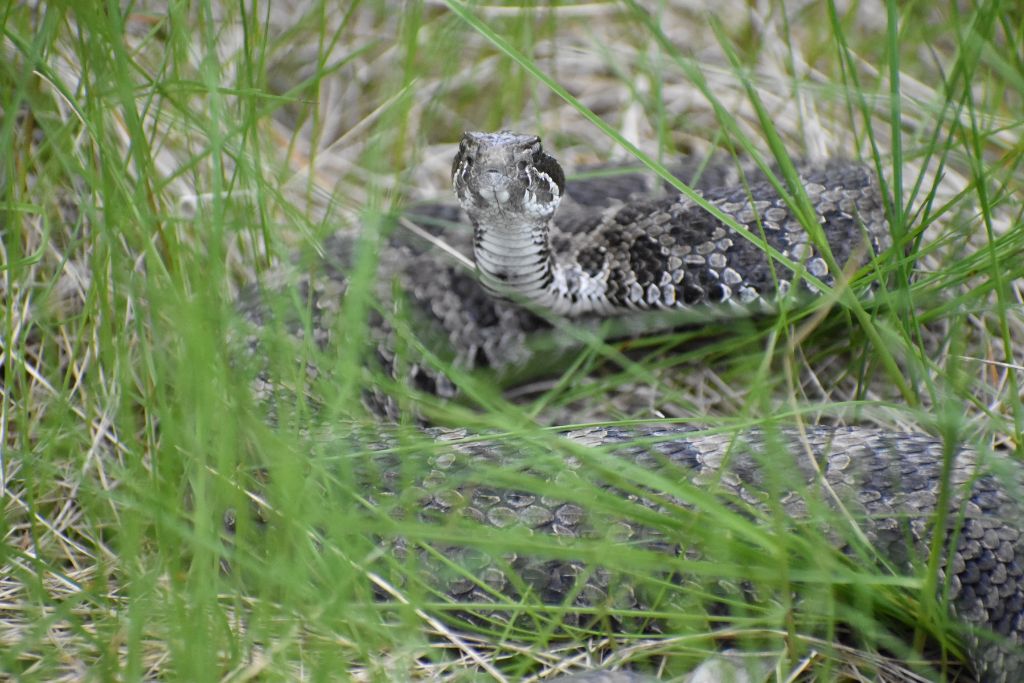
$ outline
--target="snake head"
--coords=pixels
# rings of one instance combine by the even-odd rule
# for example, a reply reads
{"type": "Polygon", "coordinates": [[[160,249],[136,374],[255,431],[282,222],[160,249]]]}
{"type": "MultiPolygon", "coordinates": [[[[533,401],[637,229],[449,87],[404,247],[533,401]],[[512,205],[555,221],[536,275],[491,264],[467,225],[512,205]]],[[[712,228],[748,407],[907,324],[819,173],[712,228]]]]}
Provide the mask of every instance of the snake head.
{"type": "Polygon", "coordinates": [[[467,132],[463,136],[452,166],[453,187],[464,209],[473,217],[495,213],[517,213],[545,220],[554,214],[564,191],[564,173],[556,160],[545,153],[539,137],[506,131],[493,133],[467,132]]]}

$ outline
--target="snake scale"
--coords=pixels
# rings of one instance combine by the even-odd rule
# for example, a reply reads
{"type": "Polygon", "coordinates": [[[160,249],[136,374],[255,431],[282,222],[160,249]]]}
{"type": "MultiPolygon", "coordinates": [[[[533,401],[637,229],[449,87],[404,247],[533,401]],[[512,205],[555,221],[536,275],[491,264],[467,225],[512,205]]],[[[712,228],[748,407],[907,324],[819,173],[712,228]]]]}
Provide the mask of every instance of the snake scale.
{"type": "MultiPolygon", "coordinates": [[[[660,526],[611,521],[571,494],[581,477],[657,520],[700,517],[689,487],[711,491],[753,518],[779,503],[792,521],[806,520],[812,501],[823,501],[856,525],[878,558],[903,570],[921,569],[938,541],[938,592],[962,625],[971,665],[980,681],[1024,680],[1024,521],[1018,488],[1023,478],[1015,463],[994,455],[984,460],[970,448],[948,448],[941,438],[857,427],[761,430],[722,435],[671,425],[585,429],[565,434],[571,448],[547,448],[554,465],[523,467],[526,445],[482,439],[459,430],[428,428],[438,447],[425,453],[394,455],[400,442],[378,436],[365,478],[370,503],[413,497],[417,517],[441,528],[458,520],[572,538],[593,538],[614,527],[619,540],[677,559],[688,556],[685,541],[660,526]],[[782,467],[768,462],[769,444],[782,443],[794,457],[782,467]],[[572,448],[595,446],[598,466],[572,448]],[[646,483],[640,487],[622,484],[622,471],[646,483]],[[408,464],[414,459],[419,469],[410,482],[408,464]],[[794,477],[780,480],[776,471],[789,468],[794,477]],[[504,484],[508,472],[528,475],[504,484]]],[[[525,340],[556,314],[580,321],[650,309],[763,309],[795,287],[809,294],[836,282],[830,263],[839,266],[889,246],[885,214],[873,175],[860,165],[838,160],[796,169],[829,248],[824,254],[767,178],[754,172],[741,179],[709,167],[695,187],[721,214],[747,228],[746,236],[687,197],[630,175],[567,184],[561,168],[535,136],[504,133],[465,133],[452,168],[453,185],[464,213],[452,206],[426,205],[410,209],[408,219],[474,257],[476,274],[442,255],[426,240],[395,235],[380,254],[380,299],[389,300],[396,279],[417,321],[452,348],[457,364],[501,368],[530,361],[525,340]],[[474,227],[471,242],[448,228],[467,220],[474,227]],[[766,258],[765,244],[781,258],[766,258]]],[[[561,606],[560,618],[569,626],[592,623],[602,604],[641,611],[657,607],[643,589],[591,562],[549,554],[489,553],[463,544],[439,542],[434,554],[413,550],[399,537],[389,542],[399,557],[417,551],[429,584],[453,602],[478,605],[528,593],[544,603],[561,606]],[[451,572],[452,562],[469,572],[451,572]]],[[[333,317],[347,289],[346,271],[353,266],[354,238],[340,233],[327,241],[324,269],[302,276],[299,289],[313,316],[309,328],[321,346],[332,344],[333,317]]],[[[416,389],[448,397],[455,391],[445,377],[427,364],[398,362],[393,331],[385,315],[370,320],[376,360],[386,372],[402,373],[416,389]]],[[[268,308],[251,291],[241,307],[255,323],[266,324],[268,308]]],[[[387,396],[370,395],[367,404],[385,418],[396,409],[387,396]]]]}

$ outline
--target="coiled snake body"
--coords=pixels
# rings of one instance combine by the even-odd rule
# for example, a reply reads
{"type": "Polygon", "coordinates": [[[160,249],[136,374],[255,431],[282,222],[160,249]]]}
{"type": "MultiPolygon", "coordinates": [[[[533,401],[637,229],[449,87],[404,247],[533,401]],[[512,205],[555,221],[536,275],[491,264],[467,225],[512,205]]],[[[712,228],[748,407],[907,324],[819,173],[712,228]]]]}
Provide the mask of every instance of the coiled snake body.
{"type": "MultiPolygon", "coordinates": [[[[971,664],[982,681],[1024,680],[1024,515],[1015,493],[1021,474],[1014,464],[995,458],[1010,473],[996,478],[972,449],[948,449],[940,438],[854,427],[744,432],[738,435],[695,433],[689,427],[590,428],[567,435],[572,443],[602,447],[604,469],[590,473],[587,458],[557,456],[550,471],[531,464],[527,481],[502,486],[502,472],[524,469],[516,446],[468,438],[459,431],[433,430],[432,437],[450,444],[424,457],[425,473],[413,483],[395,456],[380,456],[373,468],[371,498],[400,496],[412,484],[421,518],[445,525],[455,517],[563,536],[590,536],[611,524],[570,494],[578,477],[595,479],[602,488],[655,515],[700,514],[673,482],[712,489],[755,515],[778,501],[793,520],[806,519],[811,500],[824,501],[856,524],[878,556],[903,568],[924,566],[938,541],[938,591],[965,626],[971,664]],[[793,478],[779,482],[766,460],[775,441],[788,447],[793,478]],[[628,472],[649,472],[642,490],[621,486],[617,463],[628,472]],[[663,495],[650,490],[656,480],[673,484],[663,495]]],[[[745,236],[687,198],[675,195],[608,202],[599,210],[555,216],[561,198],[574,195],[557,162],[545,153],[538,137],[504,133],[466,133],[452,168],[455,192],[474,227],[473,250],[481,282],[419,245],[384,252],[381,268],[399,278],[415,309],[456,346],[456,359],[468,365],[521,362],[522,338],[543,323],[530,309],[568,315],[606,315],[645,309],[765,305],[795,285],[810,292],[835,284],[833,266],[844,267],[852,257],[888,246],[884,212],[870,172],[843,161],[801,168],[801,179],[831,254],[822,252],[772,184],[760,176],[702,193],[724,215],[748,228],[745,236]],[[768,260],[765,244],[782,259],[768,260]]],[[[580,624],[602,603],[641,610],[649,606],[647,595],[597,568],[563,557],[489,554],[455,544],[441,548],[445,563],[421,553],[436,588],[457,602],[484,604],[499,594],[521,597],[524,591],[563,608],[563,620],[580,624]],[[469,566],[469,574],[452,574],[448,562],[469,566]]],[[[326,310],[345,290],[342,262],[323,278],[311,277],[305,284],[315,312],[326,310]]],[[[626,541],[673,555],[681,552],[679,538],[641,525],[622,523],[626,541]]],[[[445,393],[443,376],[416,366],[410,370],[419,388],[445,393]]],[[[435,231],[437,220],[459,219],[449,208],[413,211],[421,225],[435,231]]],[[[380,361],[392,362],[387,323],[377,322],[380,361]]],[[[350,259],[350,243],[335,242],[328,249],[343,262],[350,259]]],[[[328,344],[329,326],[316,318],[313,330],[328,344]]]]}
{"type": "MultiPolygon", "coordinates": [[[[700,306],[762,303],[790,288],[793,273],[784,267],[777,274],[764,255],[764,250],[683,195],[627,203],[573,228],[573,233],[548,229],[565,191],[564,174],[556,161],[544,152],[538,137],[504,133],[466,133],[453,165],[453,182],[457,196],[475,226],[474,255],[483,285],[492,292],[524,300],[558,314],[611,313],[659,308],[686,309],[700,306]]],[[[876,184],[867,169],[844,161],[801,168],[802,188],[814,208],[833,257],[842,265],[865,239],[875,253],[887,245],[888,231],[876,184]]],[[[747,228],[751,235],[760,236],[785,260],[805,265],[808,274],[834,284],[828,265],[800,221],[766,178],[752,177],[744,184],[708,189],[704,200],[747,228]]]]}

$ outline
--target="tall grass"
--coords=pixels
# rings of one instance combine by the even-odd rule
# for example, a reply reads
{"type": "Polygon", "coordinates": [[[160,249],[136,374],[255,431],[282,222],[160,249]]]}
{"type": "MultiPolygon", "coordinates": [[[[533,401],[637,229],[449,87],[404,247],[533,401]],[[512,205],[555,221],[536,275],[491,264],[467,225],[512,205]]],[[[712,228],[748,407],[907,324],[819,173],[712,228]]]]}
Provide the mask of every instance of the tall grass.
{"type": "Polygon", "coordinates": [[[780,677],[807,665],[818,681],[852,668],[895,670],[873,654],[881,646],[912,668],[918,655],[902,634],[917,627],[956,654],[958,630],[941,618],[925,573],[888,574],[865,556],[826,552],[833,513],[812,498],[809,520],[789,520],[773,507],[758,524],[703,490],[619,464],[537,426],[669,418],[725,432],[754,425],[847,421],[938,433],[949,440],[1020,453],[1024,416],[1020,403],[1024,234],[1021,215],[1022,16],[1012,3],[853,5],[719,2],[700,11],[669,3],[582,4],[547,7],[367,2],[220,3],[78,7],[60,4],[4,6],[0,76],[1,257],[0,524],[0,672],[21,680],[166,678],[204,680],[460,677],[469,668],[485,680],[627,665],[679,676],[725,641],[778,657],[780,677]],[[628,159],[661,173],[678,153],[734,152],[780,165],[779,187],[801,203],[790,157],[854,156],[872,165],[883,181],[896,245],[818,304],[785,308],[778,317],[655,330],[637,340],[568,323],[538,341],[538,361],[500,376],[453,366],[450,352],[415,329],[413,316],[381,307],[374,284],[378,249],[405,203],[448,197],[447,170],[460,132],[503,127],[536,131],[569,167],[628,159]],[[642,521],[702,553],[671,558],[625,545],[611,532],[569,546],[521,531],[416,522],[416,491],[389,497],[366,488],[366,450],[378,428],[363,401],[372,392],[392,395],[404,415],[390,447],[403,481],[414,481],[440,446],[411,423],[414,414],[514,443],[531,470],[495,468],[494,481],[591,503],[598,519],[642,521]],[[648,613],[628,613],[614,603],[596,612],[597,629],[560,632],[560,608],[525,599],[517,623],[466,624],[421,581],[420,561],[453,576],[442,548],[454,538],[495,554],[516,552],[599,561],[664,598],[648,613]],[[316,344],[303,292],[285,284],[317,262],[325,238],[339,229],[358,234],[358,254],[329,344],[316,344]],[[457,401],[441,401],[374,371],[369,317],[390,316],[401,364],[423,363],[444,369],[461,391],[457,401]],[[556,485],[568,456],[627,491],[642,486],[700,505],[666,517],[598,489],[586,476],[556,485]],[[244,352],[252,331],[234,305],[240,287],[262,283],[278,320],[260,333],[256,356],[244,352]],[[284,388],[269,420],[251,388],[260,371],[284,388]],[[388,551],[394,537],[427,549],[402,559],[388,551]],[[681,589],[667,585],[665,570],[693,578],[681,589]],[[728,617],[707,612],[715,600],[732,603],[728,617]],[[618,635],[601,628],[614,616],[627,624],[618,635]],[[651,616],[661,617],[664,635],[647,632],[651,616]],[[856,297],[866,279],[877,283],[870,298],[856,297]],[[856,635],[837,645],[834,636],[852,626],[856,635]]]}

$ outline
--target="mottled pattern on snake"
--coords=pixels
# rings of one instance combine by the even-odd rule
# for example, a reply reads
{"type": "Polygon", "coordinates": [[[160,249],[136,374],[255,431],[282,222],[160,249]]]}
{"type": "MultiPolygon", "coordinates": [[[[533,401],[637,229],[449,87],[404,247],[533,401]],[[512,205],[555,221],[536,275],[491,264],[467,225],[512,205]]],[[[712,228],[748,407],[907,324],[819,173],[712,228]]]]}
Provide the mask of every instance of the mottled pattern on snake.
{"type": "MultiPolygon", "coordinates": [[[[760,250],[689,201],[629,176],[619,181],[562,185],[551,162],[542,159],[543,191],[581,198],[552,219],[560,234],[534,241],[517,266],[561,264],[569,270],[606,271],[617,258],[630,270],[605,279],[594,314],[665,305],[660,283],[676,264],[683,273],[672,289],[686,306],[719,305],[723,299],[744,299],[743,288],[756,291],[756,299],[770,302],[777,282],[788,281],[785,267],[771,266],[760,250]],[[610,249],[609,232],[616,225],[644,243],[643,226],[661,225],[678,247],[691,236],[692,270],[658,249],[610,249]],[[600,242],[605,246],[601,269],[577,255],[600,242]],[[686,285],[701,287],[686,302],[686,285]],[[593,196],[602,185],[616,196],[593,196]],[[651,258],[666,265],[643,270],[651,258]],[[717,254],[726,259],[724,267],[710,258],[717,254]],[[558,250],[569,245],[568,261],[558,250]]],[[[779,472],[791,470],[800,480],[780,496],[788,515],[800,520],[809,497],[833,503],[834,492],[881,555],[904,571],[921,567],[928,556],[943,479],[944,443],[931,437],[858,428],[814,428],[805,439],[787,431],[792,460],[777,463],[779,472]],[[828,488],[823,487],[806,454],[818,461],[828,488]]],[[[593,517],[586,504],[552,495],[552,487],[571,491],[574,477],[592,478],[601,486],[658,515],[679,514],[686,501],[622,491],[572,457],[558,459],[553,471],[533,471],[539,488],[495,486],[493,472],[522,470],[522,454],[514,445],[475,441],[420,454],[372,456],[361,491],[371,502],[412,495],[422,520],[446,525],[459,516],[492,527],[516,526],[537,533],[584,538],[614,521],[593,517]]],[[[966,636],[973,666],[982,680],[1010,682],[1024,677],[1024,545],[1018,469],[997,459],[1013,472],[1008,482],[976,469],[976,454],[962,449],[950,472],[951,498],[940,516],[950,525],[942,540],[940,587],[949,579],[949,604],[960,621],[981,630],[966,636]]],[[[500,283],[479,284],[475,274],[432,248],[429,243],[398,230],[380,255],[380,301],[389,302],[396,278],[426,337],[436,336],[459,364],[499,367],[529,361],[525,337],[546,325],[544,316],[488,293],[500,283]]],[[[523,586],[546,602],[569,607],[562,616],[567,623],[586,623],[589,608],[611,603],[641,609],[653,606],[644,591],[600,568],[538,555],[490,556],[466,545],[444,548],[445,556],[469,568],[475,581],[421,554],[426,581],[456,602],[490,602],[495,592],[518,598],[523,586]]],[[[607,448],[615,459],[657,472],[671,481],[689,481],[759,510],[771,486],[759,454],[768,453],[762,434],[700,436],[676,426],[663,428],[595,429],[571,435],[577,442],[607,448]],[[637,438],[655,441],[634,445],[637,438]]],[[[869,174],[858,166],[838,161],[802,171],[806,183],[818,178],[835,184],[823,191],[810,187],[833,255],[840,266],[866,240],[864,255],[887,246],[880,201],[869,174]]],[[[817,252],[798,249],[810,242],[793,225],[761,179],[751,178],[747,189],[705,187],[703,195],[745,225],[765,228],[769,243],[830,285],[829,273],[816,264],[817,252]]],[[[353,242],[346,234],[327,240],[327,263],[299,281],[299,297],[312,307],[311,331],[320,346],[333,343],[334,315],[344,295],[353,242]]],[[[496,242],[480,239],[481,215],[495,210],[469,207],[477,226],[474,246],[463,229],[466,217],[455,207],[423,205],[409,214],[419,225],[465,253],[496,242]]],[[[552,298],[549,285],[557,279],[549,271],[518,292],[500,292],[556,311],[586,297],[566,289],[552,298]]],[[[686,542],[636,523],[618,522],[630,541],[670,555],[686,551],[686,542]]],[[[385,370],[396,371],[394,338],[386,316],[371,319],[375,355],[385,370]]],[[[412,363],[407,376],[421,390],[448,396],[454,390],[444,377],[427,365],[412,363]]],[[[535,137],[499,135],[491,139],[514,158],[534,146],[535,137]]],[[[260,326],[269,314],[255,289],[244,295],[242,309],[260,326]]],[[[466,141],[454,165],[457,188],[465,179],[466,141]]],[[[465,434],[436,429],[428,433],[442,445],[465,434]]],[[[392,409],[386,397],[371,397],[371,407],[386,416],[392,409]]],[[[370,439],[370,451],[393,445],[384,434],[370,439]]],[[[503,168],[530,176],[538,169],[517,163],[503,168]]],[[[400,537],[390,541],[399,555],[411,551],[400,537]]],[[[849,535],[839,530],[828,536],[841,544],[849,535]]],[[[517,211],[504,195],[491,197],[517,211]]]]}
{"type": "MultiPolygon", "coordinates": [[[[797,524],[807,519],[816,502],[843,508],[877,553],[903,571],[920,571],[935,537],[936,509],[942,495],[945,444],[931,436],[860,428],[812,428],[801,434],[794,431],[704,435],[683,427],[589,428],[567,435],[576,443],[603,448],[622,463],[616,466],[625,481],[631,481],[627,463],[674,482],[689,482],[734,502],[739,509],[771,515],[772,501],[781,502],[787,517],[797,524]],[[778,451],[765,445],[775,438],[788,445],[792,460],[776,462],[778,451]]],[[[486,526],[523,529],[571,538],[605,538],[612,528],[619,542],[684,557],[690,550],[680,531],[701,526],[699,509],[672,494],[625,492],[611,485],[586,460],[572,456],[554,461],[551,471],[530,470],[538,489],[504,488],[494,483],[494,471],[523,472],[522,453],[506,444],[468,440],[464,431],[432,430],[441,447],[417,461],[414,510],[422,521],[449,525],[452,514],[486,526]],[[638,524],[591,515],[586,505],[551,494],[551,483],[560,491],[587,490],[582,480],[593,481],[632,504],[679,520],[656,530],[638,524]]],[[[937,534],[946,549],[940,556],[939,587],[949,578],[949,605],[961,621],[988,631],[966,636],[980,681],[1012,681],[1024,674],[1024,536],[1021,532],[1020,470],[1009,486],[980,467],[976,453],[965,448],[955,453],[949,470],[948,531],[937,534]]],[[[437,545],[419,558],[431,583],[456,602],[483,604],[493,601],[495,592],[519,599],[524,589],[545,603],[582,609],[562,615],[566,624],[583,627],[609,621],[587,609],[613,605],[620,609],[666,608],[647,592],[607,571],[581,562],[510,553],[490,555],[474,547],[437,545]],[[453,572],[449,560],[469,571],[453,572]]],[[[401,463],[408,455],[381,455],[370,468],[376,505],[408,491],[410,468],[401,463]]],[[[839,515],[830,539],[840,545],[853,534],[839,515]]],[[[395,543],[401,554],[407,552],[403,540],[395,543]]],[[[477,608],[475,613],[494,616],[491,610],[477,608]]],[[[397,444],[379,441],[375,448],[397,444]]]]}
{"type": "MultiPolygon", "coordinates": [[[[539,137],[503,132],[465,134],[453,165],[453,185],[462,206],[475,226],[474,254],[482,282],[493,293],[528,302],[558,314],[617,313],[658,308],[687,310],[696,307],[765,304],[788,291],[794,280],[794,272],[779,262],[771,263],[763,249],[685,195],[678,194],[616,206],[562,230],[551,223],[565,191],[564,173],[556,161],[544,152],[539,137]]],[[[888,229],[875,178],[865,167],[842,160],[798,167],[799,181],[836,263],[843,267],[861,244],[867,244],[871,253],[888,245],[888,229]]],[[[706,189],[703,199],[793,263],[803,265],[809,274],[830,286],[836,282],[827,262],[787,200],[765,176],[756,175],[737,185],[706,189]]]]}

